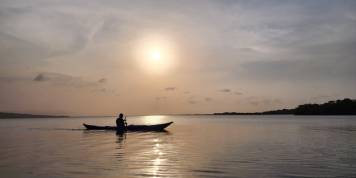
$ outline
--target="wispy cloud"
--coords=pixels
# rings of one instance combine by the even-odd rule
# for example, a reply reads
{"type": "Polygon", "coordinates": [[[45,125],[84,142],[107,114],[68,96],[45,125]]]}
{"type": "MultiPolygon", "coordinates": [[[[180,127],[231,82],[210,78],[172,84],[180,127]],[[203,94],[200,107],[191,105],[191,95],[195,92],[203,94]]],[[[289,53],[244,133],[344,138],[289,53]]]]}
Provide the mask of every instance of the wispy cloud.
{"type": "Polygon", "coordinates": [[[236,95],[243,95],[243,93],[241,92],[236,91],[236,92],[233,93],[236,95]]]}
{"type": "Polygon", "coordinates": [[[198,102],[198,101],[190,99],[189,101],[188,99],[188,103],[191,104],[197,104],[198,102]]]}
{"type": "Polygon", "coordinates": [[[168,91],[174,91],[178,88],[174,87],[167,87],[163,90],[168,91]]]}
{"type": "Polygon", "coordinates": [[[155,97],[156,102],[157,101],[166,100],[168,98],[165,96],[158,96],[160,97],[155,97]]]}
{"type": "Polygon", "coordinates": [[[41,73],[37,75],[33,80],[34,81],[41,82],[46,81],[50,79],[49,77],[45,76],[45,74],[41,73]]]}
{"type": "Polygon", "coordinates": [[[99,86],[99,85],[104,82],[100,82],[101,78],[99,81],[89,81],[85,80],[80,77],[71,76],[71,75],[57,73],[53,73],[43,72],[44,73],[40,73],[32,80],[35,82],[46,82],[50,83],[54,85],[58,85],[63,86],[80,88],[83,87],[90,87],[99,86]]]}
{"type": "Polygon", "coordinates": [[[231,91],[230,89],[222,89],[220,90],[219,91],[219,92],[228,93],[232,92],[231,91]]]}
{"type": "Polygon", "coordinates": [[[207,102],[211,102],[212,100],[213,99],[209,97],[205,97],[204,100],[207,102]]]}
{"type": "Polygon", "coordinates": [[[106,78],[102,78],[98,80],[98,83],[107,83],[107,79],[106,78]]]}
{"type": "MultiPolygon", "coordinates": [[[[251,110],[255,108],[261,109],[279,104],[275,98],[280,98],[283,103],[291,105],[301,101],[315,102],[330,99],[316,96],[327,95],[332,99],[339,97],[355,97],[356,79],[356,22],[356,0],[335,1],[315,0],[286,1],[276,0],[260,1],[252,0],[218,1],[214,0],[198,1],[162,1],[148,0],[126,1],[92,1],[83,6],[84,1],[75,2],[68,0],[45,3],[41,0],[3,0],[0,6],[0,77],[0,82],[3,98],[8,96],[8,100],[0,100],[0,106],[8,106],[13,108],[26,107],[32,108],[45,102],[36,99],[26,106],[14,97],[25,92],[29,97],[38,91],[38,84],[44,90],[57,93],[58,86],[77,88],[71,94],[63,93],[50,96],[57,100],[69,96],[76,96],[94,101],[102,100],[100,104],[113,103],[116,107],[103,107],[97,110],[115,112],[118,106],[136,113],[149,113],[147,107],[158,100],[165,100],[167,112],[180,111],[209,112],[213,104],[219,103],[218,109],[228,108],[238,100],[242,109],[251,110]],[[159,74],[147,75],[140,67],[142,60],[135,60],[140,43],[151,37],[161,36],[169,45],[161,45],[168,48],[172,59],[171,69],[159,74]],[[111,97],[105,97],[101,94],[111,91],[120,92],[120,100],[113,101],[111,97]],[[84,96],[84,91],[94,91],[88,96],[84,96]],[[195,105],[186,109],[187,102],[195,105]],[[245,99],[249,96],[260,96],[253,99],[245,99]],[[34,76],[39,71],[48,71],[34,76]],[[168,95],[168,99],[159,95],[168,95]],[[195,98],[188,97],[195,94],[195,98]]],[[[89,104],[83,102],[83,113],[88,112],[89,104]]]]}

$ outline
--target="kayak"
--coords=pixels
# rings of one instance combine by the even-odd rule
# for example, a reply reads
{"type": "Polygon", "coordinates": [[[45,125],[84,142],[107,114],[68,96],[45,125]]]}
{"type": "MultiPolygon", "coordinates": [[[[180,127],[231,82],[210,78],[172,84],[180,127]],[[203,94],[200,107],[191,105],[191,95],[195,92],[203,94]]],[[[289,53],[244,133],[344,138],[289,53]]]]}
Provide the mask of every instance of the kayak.
{"type": "MultiPolygon", "coordinates": [[[[166,123],[153,125],[128,125],[126,128],[127,131],[162,131],[167,127],[173,123],[174,122],[170,122],[166,123]]],[[[88,130],[117,130],[117,127],[115,126],[99,126],[91,125],[83,123],[84,127],[88,130]]]]}

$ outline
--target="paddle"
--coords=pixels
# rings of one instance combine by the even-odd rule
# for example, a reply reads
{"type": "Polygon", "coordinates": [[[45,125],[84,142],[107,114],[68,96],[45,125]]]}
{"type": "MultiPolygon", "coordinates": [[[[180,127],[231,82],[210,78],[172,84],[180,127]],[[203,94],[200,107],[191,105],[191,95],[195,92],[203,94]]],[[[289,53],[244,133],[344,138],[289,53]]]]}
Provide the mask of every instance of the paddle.
{"type": "Polygon", "coordinates": [[[126,115],[124,121],[125,127],[127,127],[126,115]]]}

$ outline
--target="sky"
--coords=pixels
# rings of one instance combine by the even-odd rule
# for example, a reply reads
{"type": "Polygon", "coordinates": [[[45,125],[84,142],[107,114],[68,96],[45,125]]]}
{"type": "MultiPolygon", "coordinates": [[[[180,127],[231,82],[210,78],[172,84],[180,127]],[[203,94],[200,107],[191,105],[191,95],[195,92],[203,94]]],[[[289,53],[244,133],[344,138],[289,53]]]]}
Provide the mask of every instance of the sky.
{"type": "Polygon", "coordinates": [[[115,115],[120,112],[133,115],[160,114],[207,113],[230,111],[243,112],[252,112],[295,107],[300,104],[309,103],[320,103],[335,99],[356,98],[356,1],[306,0],[293,1],[289,0],[199,1],[144,0],[140,1],[103,0],[99,1],[83,0],[0,0],[0,111],[45,114],[88,115],[115,115]]]}

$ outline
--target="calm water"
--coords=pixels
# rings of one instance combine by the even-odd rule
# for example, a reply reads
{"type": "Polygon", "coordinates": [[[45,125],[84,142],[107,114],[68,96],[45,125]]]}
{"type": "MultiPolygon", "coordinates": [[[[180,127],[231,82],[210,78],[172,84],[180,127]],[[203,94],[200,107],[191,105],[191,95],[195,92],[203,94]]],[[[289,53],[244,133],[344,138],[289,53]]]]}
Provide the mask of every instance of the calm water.
{"type": "Polygon", "coordinates": [[[22,119],[0,120],[0,177],[105,177],[109,178],[114,177],[356,177],[356,116],[325,116],[315,117],[307,116],[303,117],[289,116],[144,116],[127,118],[129,123],[158,123],[168,121],[176,122],[168,128],[168,132],[156,133],[128,133],[122,136],[118,136],[112,131],[84,131],[80,123],[86,123],[102,125],[113,125],[115,118],[77,118],[55,119],[22,119]]]}

